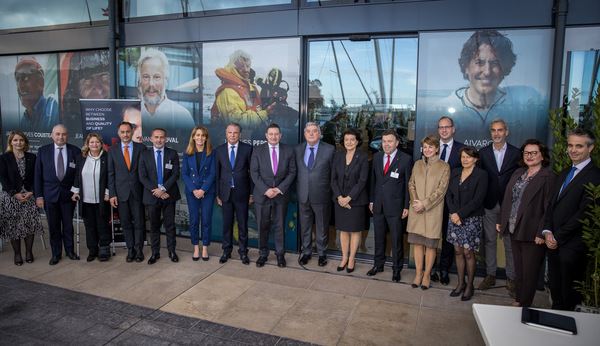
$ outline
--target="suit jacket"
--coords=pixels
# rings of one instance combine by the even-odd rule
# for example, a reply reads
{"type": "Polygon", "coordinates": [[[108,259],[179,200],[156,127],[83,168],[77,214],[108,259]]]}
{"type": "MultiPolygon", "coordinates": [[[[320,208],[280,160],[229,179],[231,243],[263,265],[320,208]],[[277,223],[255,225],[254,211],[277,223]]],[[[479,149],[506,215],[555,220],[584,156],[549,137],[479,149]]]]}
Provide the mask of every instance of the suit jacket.
{"type": "Polygon", "coordinates": [[[79,148],[70,144],[66,143],[66,157],[63,156],[67,162],[67,166],[63,180],[59,181],[56,175],[56,171],[54,153],[54,143],[43,146],[39,148],[36,161],[35,168],[34,193],[36,198],[44,198],[45,202],[55,203],[60,202],[70,202],[72,194],[70,191],[74,181],[76,173],[76,166],[75,161],[76,157],[81,152],[79,148]]]}
{"type": "Polygon", "coordinates": [[[110,198],[117,197],[119,201],[127,201],[130,196],[138,200],[142,200],[142,195],[143,187],[139,180],[138,167],[141,153],[147,150],[146,146],[139,143],[133,142],[133,149],[130,169],[127,168],[120,142],[108,149],[108,181],[110,198]]]}
{"type": "MultiPolygon", "coordinates": [[[[100,157],[100,172],[99,183],[97,191],[97,195],[99,203],[100,212],[104,215],[109,211],[109,207],[108,203],[104,201],[104,197],[108,188],[108,153],[104,150],[100,157]]],[[[84,181],[87,183],[91,177],[83,177],[82,172],[86,160],[81,153],[76,158],[76,173],[73,187],[79,189],[80,200],[83,201],[84,191],[82,188],[82,182],[84,181]]],[[[84,216],[83,211],[82,203],[79,204],[80,210],[79,209],[80,215],[84,216]]]]}
{"type": "MultiPolygon", "coordinates": [[[[461,220],[474,216],[480,216],[484,215],[483,201],[486,195],[488,184],[488,176],[487,172],[475,166],[470,176],[460,185],[460,181],[463,167],[452,169],[446,197],[446,201],[450,214],[457,213],[461,220]]],[[[445,223],[447,220],[443,220],[445,223]]]]}
{"type": "Polygon", "coordinates": [[[36,155],[28,152],[24,152],[25,164],[25,177],[23,180],[19,173],[16,160],[13,152],[8,152],[0,156],[0,183],[2,186],[2,190],[8,193],[12,196],[21,192],[23,188],[29,192],[33,192],[34,188],[34,173],[35,169],[36,155]]]}
{"type": "MultiPolygon", "coordinates": [[[[590,203],[589,196],[586,191],[584,185],[591,183],[596,186],[600,185],[600,169],[590,162],[573,178],[565,188],[563,192],[559,195],[560,190],[571,168],[564,169],[559,176],[552,197],[548,206],[544,228],[553,232],[554,237],[558,243],[559,249],[562,247],[583,251],[587,251],[587,247],[582,240],[582,225],[580,221],[586,218],[585,212],[587,212],[590,203]]],[[[542,232],[538,232],[538,236],[542,238],[542,232]]]]}
{"type": "Polygon", "coordinates": [[[479,152],[481,157],[479,164],[481,168],[487,171],[488,175],[488,191],[484,203],[485,209],[493,209],[497,203],[502,203],[506,187],[514,171],[518,168],[517,162],[520,154],[520,150],[508,143],[502,166],[500,172],[498,170],[493,150],[493,142],[487,146],[483,147],[479,152]]]}
{"type": "Polygon", "coordinates": [[[451,149],[447,164],[448,163],[452,171],[455,168],[463,167],[462,166],[461,158],[459,156],[459,152],[460,148],[464,147],[463,143],[458,142],[455,140],[451,149]]]}
{"type": "Polygon", "coordinates": [[[254,191],[253,198],[255,202],[264,204],[270,200],[264,195],[269,188],[276,187],[283,193],[272,199],[278,203],[287,203],[290,194],[289,189],[295,178],[297,172],[295,159],[294,148],[280,142],[279,147],[278,169],[274,176],[271,164],[271,154],[269,142],[267,142],[254,148],[252,153],[250,171],[251,177],[254,184],[254,191]]]}
{"type": "MultiPolygon", "coordinates": [[[[144,187],[143,194],[143,203],[147,205],[154,205],[161,200],[153,195],[152,190],[158,188],[158,179],[156,163],[153,148],[149,148],[140,154],[139,169],[139,177],[140,181],[144,187]]],[[[177,182],[180,175],[180,165],[178,153],[172,149],[164,147],[162,156],[163,178],[163,186],[170,197],[164,201],[168,203],[173,203],[181,198],[177,182]]]]}
{"type": "Polygon", "coordinates": [[[388,216],[401,216],[404,209],[408,209],[410,200],[408,185],[412,169],[412,161],[410,156],[398,150],[390,165],[386,174],[383,173],[384,165],[384,152],[382,151],[376,153],[373,157],[373,163],[371,172],[370,193],[370,202],[373,203],[373,213],[383,213],[388,216]],[[397,178],[392,178],[392,173],[399,174],[397,178]]]}
{"type": "MultiPolygon", "coordinates": [[[[528,184],[523,192],[517,214],[515,224],[515,228],[512,239],[519,241],[525,241],[534,242],[537,234],[542,232],[546,217],[546,211],[554,190],[557,180],[557,176],[547,168],[542,168],[532,180],[528,184]]],[[[500,226],[500,232],[505,235],[510,234],[509,229],[509,221],[512,204],[512,188],[519,178],[527,171],[527,167],[519,167],[513,174],[507,185],[503,203],[499,213],[497,222],[500,226]]]]}
{"type": "Polygon", "coordinates": [[[193,194],[194,190],[199,189],[203,190],[206,194],[215,194],[215,150],[213,150],[209,156],[205,155],[206,151],[203,152],[202,159],[200,163],[200,168],[198,169],[196,154],[190,155],[183,153],[181,176],[185,184],[185,194],[193,194]]]}
{"type": "Polygon", "coordinates": [[[302,143],[295,147],[296,166],[298,171],[297,178],[297,189],[298,199],[300,203],[305,203],[309,202],[314,203],[325,204],[330,202],[332,194],[331,189],[331,167],[335,150],[333,146],[322,141],[320,141],[313,165],[312,170],[309,171],[307,166],[304,161],[305,153],[307,149],[307,143],[302,143]]]}
{"type": "Polygon", "coordinates": [[[350,196],[351,200],[349,204],[351,207],[365,205],[369,204],[369,196],[367,186],[369,178],[369,168],[368,155],[362,151],[356,150],[349,167],[346,175],[346,150],[342,150],[334,154],[331,170],[331,179],[332,199],[336,202],[339,195],[343,197],[350,196]]]}
{"type": "Polygon", "coordinates": [[[251,145],[238,141],[238,147],[233,170],[231,169],[229,147],[228,143],[223,144],[215,149],[216,182],[215,191],[218,198],[225,202],[230,201],[231,189],[231,180],[233,175],[234,183],[236,188],[234,193],[246,195],[246,200],[252,194],[254,187],[250,174],[250,166],[252,153],[253,149],[251,145]]]}

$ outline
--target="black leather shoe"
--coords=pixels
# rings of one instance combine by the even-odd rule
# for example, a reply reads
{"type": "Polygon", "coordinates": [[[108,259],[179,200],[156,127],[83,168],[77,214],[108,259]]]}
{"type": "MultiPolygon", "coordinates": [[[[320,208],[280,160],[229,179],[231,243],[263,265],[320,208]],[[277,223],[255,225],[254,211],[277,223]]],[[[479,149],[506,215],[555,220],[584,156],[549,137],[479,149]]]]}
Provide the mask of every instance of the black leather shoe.
{"type": "Polygon", "coordinates": [[[447,272],[441,272],[440,283],[443,285],[448,285],[450,283],[450,279],[447,272]]]}
{"type": "Polygon", "coordinates": [[[33,263],[34,262],[34,258],[32,253],[28,253],[30,254],[26,254],[26,257],[25,262],[29,263],[33,263]]]}
{"type": "Polygon", "coordinates": [[[338,273],[339,271],[343,271],[345,268],[346,270],[346,268],[348,264],[348,262],[343,266],[338,266],[337,269],[338,273]]]}
{"type": "Polygon", "coordinates": [[[220,259],[219,262],[221,264],[223,264],[227,262],[230,257],[231,259],[231,254],[229,253],[223,253],[223,254],[220,259]]]}
{"type": "MultiPolygon", "coordinates": [[[[147,263],[150,265],[155,264],[156,262],[160,257],[160,253],[153,253],[149,259],[147,263]]],[[[136,260],[137,262],[137,257],[136,260]]]]}
{"type": "Polygon", "coordinates": [[[396,282],[400,282],[401,278],[401,271],[399,270],[393,270],[393,272],[392,281],[396,282]]]}
{"type": "Polygon", "coordinates": [[[69,253],[66,254],[66,255],[69,259],[74,260],[80,260],[80,259],[75,253],[71,252],[69,253]]]}
{"type": "Polygon", "coordinates": [[[323,267],[327,265],[327,260],[326,256],[319,256],[318,262],[318,266],[323,267]]]}
{"type": "Polygon", "coordinates": [[[299,260],[299,264],[302,265],[307,265],[309,260],[312,258],[312,257],[313,256],[304,254],[304,256],[303,254],[299,260]]]}
{"type": "Polygon", "coordinates": [[[249,265],[250,261],[248,256],[246,255],[241,255],[241,260],[244,265],[249,265]]]}
{"type": "Polygon", "coordinates": [[[62,257],[63,256],[60,255],[56,256],[52,256],[52,257],[49,262],[50,265],[56,265],[62,257]]]}
{"type": "Polygon", "coordinates": [[[110,257],[110,255],[108,254],[100,254],[98,257],[98,261],[102,262],[107,261],[110,257]]]}
{"type": "Polygon", "coordinates": [[[383,267],[380,267],[374,266],[365,274],[368,276],[374,276],[379,272],[383,272],[383,267]]]}
{"type": "Polygon", "coordinates": [[[136,251],[133,249],[129,249],[128,252],[128,254],[126,258],[126,262],[130,262],[129,263],[134,261],[136,256],[136,251]]]}
{"type": "Polygon", "coordinates": [[[141,251],[137,253],[135,257],[135,261],[138,262],[138,263],[143,261],[145,257],[142,251],[141,251]]]}
{"type": "Polygon", "coordinates": [[[430,275],[430,281],[433,282],[437,282],[439,281],[439,277],[437,273],[436,272],[432,272],[430,275]]]}
{"type": "Polygon", "coordinates": [[[286,261],[284,255],[278,255],[277,257],[277,261],[278,267],[282,268],[286,267],[286,261]]]}
{"type": "Polygon", "coordinates": [[[351,269],[349,265],[347,265],[346,269],[347,273],[352,273],[355,269],[355,261],[353,262],[353,266],[351,269]]]}
{"type": "Polygon", "coordinates": [[[172,262],[176,263],[179,262],[179,258],[177,254],[173,251],[174,252],[169,252],[168,255],[172,262]]]}
{"type": "Polygon", "coordinates": [[[261,256],[261,258],[260,256],[256,262],[256,266],[258,267],[262,267],[264,266],[268,259],[269,258],[265,257],[261,256]]]}
{"type": "Polygon", "coordinates": [[[93,255],[88,255],[86,259],[86,262],[90,262],[95,261],[93,260],[97,257],[93,255]]]}

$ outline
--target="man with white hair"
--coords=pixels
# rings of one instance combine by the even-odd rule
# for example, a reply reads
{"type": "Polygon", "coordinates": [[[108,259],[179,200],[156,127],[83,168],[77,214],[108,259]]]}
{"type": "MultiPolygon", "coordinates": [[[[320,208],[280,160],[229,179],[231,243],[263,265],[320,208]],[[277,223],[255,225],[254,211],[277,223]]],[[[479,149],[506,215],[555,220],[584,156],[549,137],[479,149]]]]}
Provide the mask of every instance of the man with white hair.
{"type": "Polygon", "coordinates": [[[138,62],[138,91],[139,95],[142,100],[142,122],[143,132],[147,138],[150,136],[154,128],[162,128],[169,132],[178,136],[180,131],[185,130],[186,135],[192,127],[196,126],[193,118],[188,110],[182,106],[168,98],[166,94],[166,88],[169,76],[169,63],[166,56],[162,51],[152,48],[142,52],[138,62]]]}
{"type": "Polygon", "coordinates": [[[254,128],[258,125],[265,122],[274,111],[275,102],[263,109],[259,92],[251,77],[251,56],[247,53],[241,50],[237,50],[231,54],[229,61],[224,68],[219,68],[214,71],[217,76],[221,81],[221,84],[215,93],[215,101],[211,109],[211,119],[212,123],[216,123],[227,124],[233,122],[238,123],[245,128],[254,128]]]}

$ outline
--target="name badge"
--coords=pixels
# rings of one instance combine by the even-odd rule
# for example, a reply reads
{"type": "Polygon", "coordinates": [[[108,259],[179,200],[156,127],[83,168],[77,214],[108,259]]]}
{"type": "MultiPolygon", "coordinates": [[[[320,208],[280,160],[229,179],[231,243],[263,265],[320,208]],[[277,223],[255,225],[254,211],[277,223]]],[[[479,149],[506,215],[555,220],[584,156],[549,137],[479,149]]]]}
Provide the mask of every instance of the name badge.
{"type": "Polygon", "coordinates": [[[390,178],[398,179],[399,177],[399,173],[397,172],[391,172],[390,176],[392,177],[390,178]]]}
{"type": "Polygon", "coordinates": [[[76,168],[76,164],[73,162],[69,162],[69,167],[72,168],[76,168]]]}
{"type": "Polygon", "coordinates": [[[172,169],[173,167],[173,165],[169,163],[168,163],[166,164],[165,165],[165,169],[172,169]]]}

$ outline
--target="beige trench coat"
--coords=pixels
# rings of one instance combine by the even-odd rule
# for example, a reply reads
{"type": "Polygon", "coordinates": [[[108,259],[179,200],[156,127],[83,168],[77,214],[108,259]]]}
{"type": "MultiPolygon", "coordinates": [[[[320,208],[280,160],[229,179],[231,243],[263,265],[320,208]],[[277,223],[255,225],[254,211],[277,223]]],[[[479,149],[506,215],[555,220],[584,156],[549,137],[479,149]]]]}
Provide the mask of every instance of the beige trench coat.
{"type": "Polygon", "coordinates": [[[441,235],[442,221],[445,196],[449,182],[450,172],[449,165],[436,155],[428,159],[427,165],[424,158],[415,163],[409,183],[410,202],[407,231],[410,233],[414,233],[430,239],[439,239],[441,235]],[[413,204],[415,200],[421,200],[425,210],[419,214],[413,210],[413,204]]]}

